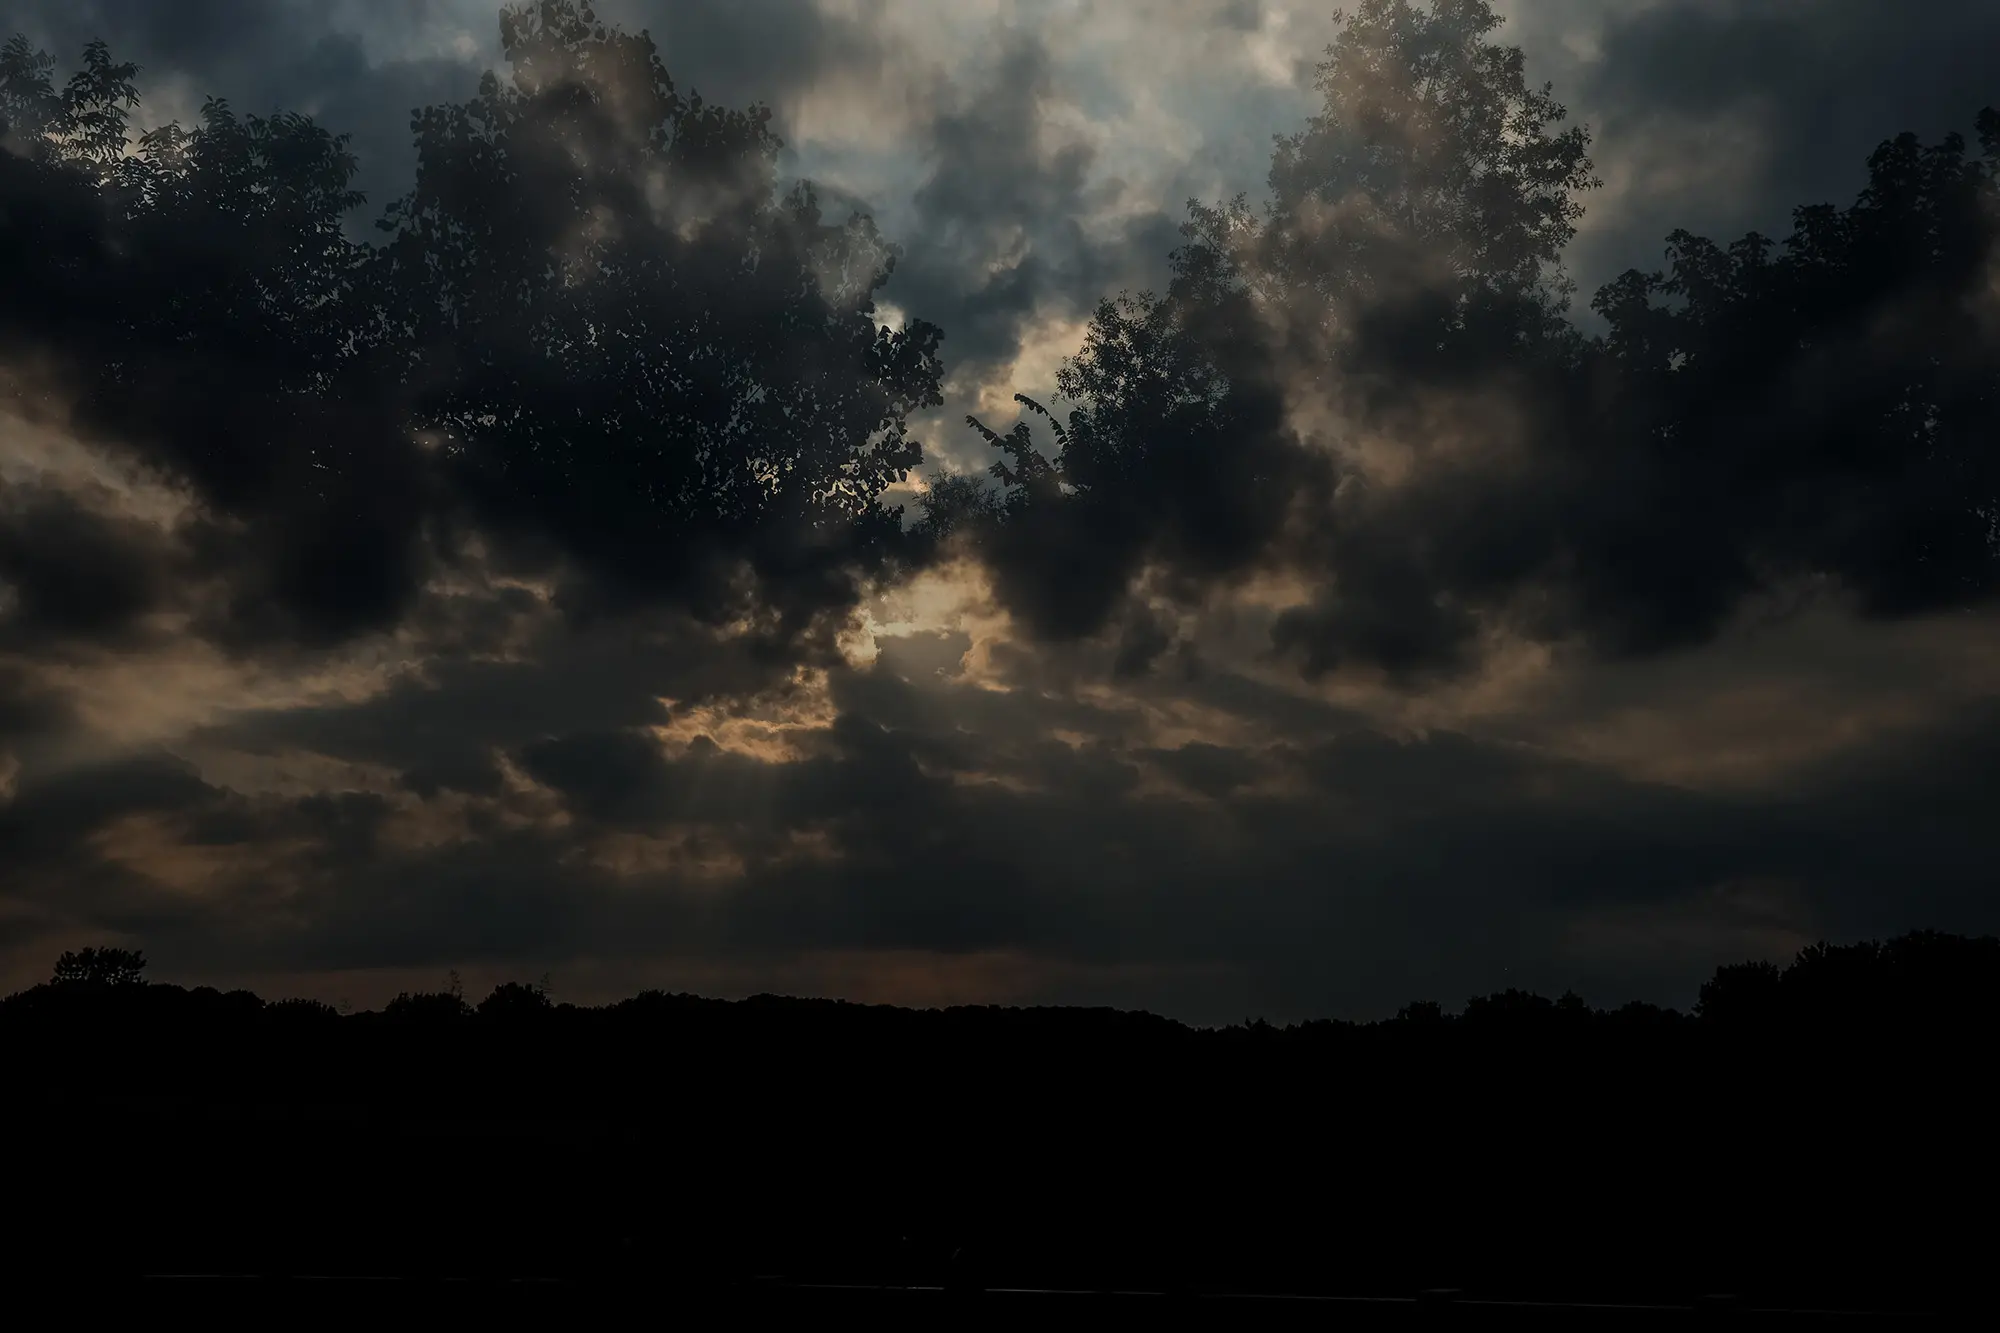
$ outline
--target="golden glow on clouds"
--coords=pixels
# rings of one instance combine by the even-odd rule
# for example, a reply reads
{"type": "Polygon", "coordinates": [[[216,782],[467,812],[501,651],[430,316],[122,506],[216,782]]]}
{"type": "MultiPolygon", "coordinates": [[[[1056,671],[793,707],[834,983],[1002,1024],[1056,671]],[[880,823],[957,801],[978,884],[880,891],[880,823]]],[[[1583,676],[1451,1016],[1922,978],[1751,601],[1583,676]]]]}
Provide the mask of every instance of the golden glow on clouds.
{"type": "Polygon", "coordinates": [[[1865,624],[1823,607],[1776,626],[1738,631],[1702,652],[1562,676],[1553,673],[1517,695],[1517,725],[1563,753],[1642,779],[1700,787],[1758,789],[1909,729],[1946,724],[1969,704],[2000,697],[2000,621],[1955,613],[1896,625],[1865,624]]]}
{"type": "MultiPolygon", "coordinates": [[[[1055,388],[1057,374],[1064,360],[1076,353],[1088,328],[1087,320],[1056,317],[1038,320],[1023,329],[1017,351],[1002,375],[976,385],[976,412],[992,427],[1009,423],[1022,410],[1014,400],[1015,392],[1024,392],[1046,403],[1055,388]]],[[[972,392],[974,385],[954,385],[954,393],[972,392]]],[[[1050,406],[1060,414],[1060,403],[1050,406]]]]}
{"type": "Polygon", "coordinates": [[[669,708],[669,723],[649,730],[669,754],[682,754],[696,739],[705,737],[726,752],[768,763],[791,763],[809,755],[801,740],[831,727],[838,713],[829,697],[825,672],[801,668],[795,675],[791,688],[782,694],[743,702],[704,703],[682,705],[672,700],[661,700],[669,708]]]}
{"type": "Polygon", "coordinates": [[[155,656],[128,656],[47,667],[46,679],[70,696],[92,733],[109,749],[134,749],[176,741],[195,729],[234,712],[360,701],[388,687],[398,670],[368,647],[332,664],[290,669],[232,660],[190,638],[155,656]]]}
{"type": "Polygon", "coordinates": [[[1003,631],[1008,619],[995,603],[984,571],[974,563],[960,560],[927,570],[904,584],[884,591],[869,610],[871,633],[881,637],[906,637],[910,635],[963,632],[975,638],[1003,631]]]}
{"type": "Polygon", "coordinates": [[[961,658],[954,679],[963,684],[1000,689],[989,657],[994,646],[1012,638],[1011,620],[997,604],[984,571],[971,561],[955,560],[923,572],[899,586],[883,589],[859,612],[846,647],[850,664],[857,667],[873,663],[880,654],[880,640],[936,635],[964,634],[971,643],[961,658]]]}
{"type": "Polygon", "coordinates": [[[276,893],[292,882],[297,866],[309,863],[316,848],[308,842],[265,837],[242,843],[208,844],[188,840],[174,819],[155,814],[125,816],[98,831],[91,840],[96,851],[107,861],[143,878],[146,883],[182,898],[219,903],[238,900],[245,889],[260,897],[276,893]]]}
{"type": "Polygon", "coordinates": [[[564,829],[574,822],[557,793],[531,779],[512,755],[496,751],[492,756],[501,773],[504,792],[496,811],[507,829],[518,831],[534,828],[564,829]]]}
{"type": "MultiPolygon", "coordinates": [[[[37,422],[0,411],[0,486],[17,486],[40,483],[104,498],[112,512],[164,528],[183,520],[191,510],[186,490],[122,459],[84,443],[55,422],[37,422]]],[[[0,386],[17,377],[0,368],[0,386]]]]}

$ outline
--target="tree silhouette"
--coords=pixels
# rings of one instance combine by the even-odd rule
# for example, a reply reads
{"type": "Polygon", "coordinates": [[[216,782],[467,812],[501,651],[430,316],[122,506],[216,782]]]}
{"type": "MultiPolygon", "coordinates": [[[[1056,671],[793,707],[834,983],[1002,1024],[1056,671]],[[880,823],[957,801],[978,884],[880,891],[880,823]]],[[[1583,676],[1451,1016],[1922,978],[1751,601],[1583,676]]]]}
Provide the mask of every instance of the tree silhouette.
{"type": "Polygon", "coordinates": [[[474,1011],[458,993],[447,992],[401,992],[385,1006],[383,1012],[385,1017],[407,1025],[431,1027],[470,1017],[474,1011]]]}
{"type": "Polygon", "coordinates": [[[130,452],[191,485],[200,513],[186,525],[188,583],[220,580],[227,595],[197,625],[218,636],[336,638],[394,617],[413,594],[420,563],[415,539],[427,491],[392,403],[392,381],[357,351],[359,312],[353,297],[364,253],[343,234],[342,217],[361,200],[349,185],[357,165],[344,140],[296,114],[241,118],[223,101],[208,100],[194,129],[170,123],[132,138],[126,118],[137,102],[133,65],[114,63],[99,42],[61,95],[48,94],[49,61],[16,38],[0,59],[10,151],[0,159],[0,279],[11,295],[0,315],[0,351],[34,358],[42,372],[4,382],[17,410],[32,418],[62,407],[67,428],[130,452]]]}
{"type": "MultiPolygon", "coordinates": [[[[1522,52],[1490,40],[1500,21],[1485,0],[1368,0],[1342,22],[1318,75],[1323,111],[1273,152],[1268,206],[1259,217],[1242,197],[1215,207],[1191,202],[1167,292],[1103,301],[1078,352],[1058,373],[1059,400],[1071,405],[1044,458],[1025,423],[1004,437],[973,418],[972,427],[1009,457],[993,469],[1008,494],[1006,524],[994,524],[987,544],[1003,598],[1036,629],[1054,638],[1091,634],[1113,615],[1143,568],[1166,570],[1166,589],[1192,592],[1271,562],[1292,561],[1355,578],[1373,561],[1384,598],[1423,581],[1424,571],[1387,564],[1328,518],[1340,473],[1324,449],[1306,448],[1296,432],[1297,408],[1322,393],[1360,394],[1340,409],[1365,417],[1377,392],[1403,402],[1421,386],[1517,374],[1523,360],[1567,366],[1582,344],[1562,318],[1569,289],[1556,264],[1581,209],[1576,196],[1592,184],[1585,131],[1561,128],[1564,108],[1525,81],[1522,52]]],[[[1304,619],[1280,624],[1280,646],[1308,641],[1308,666],[1323,667],[1348,646],[1399,667],[1444,651],[1463,626],[1439,622],[1403,630],[1361,613],[1326,630],[1304,619]]]]}
{"type": "MultiPolygon", "coordinates": [[[[1985,157],[1971,158],[1958,134],[1927,146],[1907,133],[1881,145],[1868,161],[1868,183],[1853,205],[1801,207],[1781,244],[1754,232],[1725,247],[1682,230],[1671,234],[1664,272],[1629,272],[1600,292],[1592,304],[1607,321],[1602,370],[1627,468],[1656,467],[1661,455],[1679,458],[1690,490],[1706,497],[1696,532],[1684,506],[1660,501],[1617,515],[1631,548],[1662,545],[1693,554],[1701,567],[1690,588],[1713,591],[1706,615],[1719,616],[1729,595],[1775,579],[1834,575],[1870,614],[1910,614],[1972,604],[2000,587],[2000,328],[1994,325],[1987,291],[2000,227],[2000,119],[1990,109],[1979,118],[1985,157]]],[[[1645,591],[1609,581],[1593,594],[1607,604],[1645,591]]]]}
{"type": "Polygon", "coordinates": [[[143,952],[104,947],[87,947],[81,950],[64,952],[55,964],[52,980],[57,985],[136,986],[145,984],[144,972],[147,962],[143,952]]]}
{"type": "Polygon", "coordinates": [[[540,0],[501,13],[508,77],[486,76],[473,98],[416,113],[416,185],[381,217],[379,244],[357,245],[343,227],[359,198],[348,143],[299,115],[243,116],[211,99],[193,130],[170,124],[127,141],[134,72],[95,45],[69,86],[54,88],[51,62],[17,38],[0,53],[0,110],[10,151],[0,158],[0,352],[34,356],[50,373],[3,386],[28,415],[67,408],[75,427],[191,482],[200,505],[181,533],[189,583],[219,580],[228,595],[204,601],[197,628],[233,644],[276,638],[329,643],[396,620],[441,560],[480,544],[502,565],[563,573],[565,608],[579,614],[663,602],[716,626],[744,626],[786,646],[853,604],[861,586],[911,552],[882,493],[921,459],[908,414],[939,401],[938,329],[917,319],[894,331],[876,324],[874,297],[893,267],[894,251],[865,216],[827,220],[810,184],[780,192],[768,110],[719,108],[674,85],[648,36],[609,29],[573,0],[540,0]]]}
{"type": "Polygon", "coordinates": [[[1578,193],[1595,186],[1583,127],[1561,128],[1567,114],[1548,88],[1527,84],[1522,50],[1490,40],[1502,21],[1486,0],[1365,0],[1346,21],[1317,73],[1324,106],[1305,129],[1278,142],[1270,174],[1271,202],[1260,224],[1241,205],[1196,211],[1199,242],[1216,256],[1243,251],[1238,270],[1252,287],[1295,312],[1296,322],[1341,339],[1350,370],[1383,366],[1402,376],[1439,369],[1441,353],[1471,357],[1474,369],[1511,342],[1564,336],[1562,319],[1571,285],[1559,272],[1560,257],[1583,211],[1578,193]]]}
{"type": "Polygon", "coordinates": [[[1735,1023],[1768,1021],[1775,1016],[1781,971],[1767,960],[1720,966],[1711,979],[1702,985],[1694,1013],[1704,1021],[1735,1023]]]}
{"type": "Polygon", "coordinates": [[[339,1010],[325,1002],[304,998],[289,998],[272,1002],[268,1008],[274,1018],[304,1027],[311,1025],[322,1025],[336,1020],[342,1016],[339,1010]]]}
{"type": "Polygon", "coordinates": [[[1445,1016],[1442,1006],[1437,1001],[1414,1001],[1398,1010],[1396,1017],[1397,1021],[1406,1023],[1432,1025],[1442,1022],[1445,1016]]]}
{"type": "Polygon", "coordinates": [[[949,541],[955,533],[979,532],[1003,516],[1003,502],[998,492],[984,485],[975,477],[955,475],[934,475],[918,497],[920,516],[915,530],[922,537],[937,543],[949,541]]]}
{"type": "Polygon", "coordinates": [[[1064,419],[1023,397],[1024,408],[1049,420],[1046,453],[1028,417],[1006,434],[969,422],[1003,456],[993,469],[1006,501],[990,511],[957,494],[942,497],[992,565],[998,591],[1021,622],[1047,639],[1085,638],[1125,620],[1124,643],[1172,645],[1147,629],[1146,600],[1195,601],[1257,569],[1280,568],[1313,589],[1272,631],[1310,676],[1355,661],[1405,684],[1470,666],[1488,627],[1628,656],[1707,641],[1752,594],[1827,588],[1872,616],[1914,615],[1985,604],[2000,588],[2000,334],[1988,289],[2000,230],[1995,161],[2000,112],[1980,115],[1981,160],[1954,134],[1930,146],[1907,134],[1880,146],[1854,205],[1802,207],[1782,244],[1754,234],[1724,247],[1681,230],[1670,237],[1665,272],[1624,274],[1592,301],[1609,332],[1589,340],[1564,318],[1571,286],[1558,264],[1593,180],[1586,133],[1525,76],[1522,53],[1495,40],[1498,17],[1484,0],[1370,0],[1345,17],[1319,74],[1323,111],[1273,152],[1268,205],[1192,205],[1167,292],[1105,301],[1057,381],[1064,419]],[[1356,459],[1357,446],[1402,450],[1420,465],[1387,485],[1356,459]],[[1422,466],[1443,441],[1465,443],[1446,468],[1422,466]]]}
{"type": "Polygon", "coordinates": [[[82,168],[102,179],[113,176],[126,147],[128,113],[139,101],[133,82],[138,67],[129,63],[114,63],[105,42],[94,41],[85,48],[82,66],[59,91],[53,85],[54,61],[47,53],[36,51],[17,33],[0,50],[0,146],[40,164],[82,168]]]}
{"type": "MultiPolygon", "coordinates": [[[[132,988],[114,1004],[91,986],[46,984],[0,1001],[0,1031],[19,1090],[9,1109],[46,1147],[51,1223],[82,1222],[136,1156],[159,1185],[190,1188],[182,1227],[123,1234],[137,1261],[311,1266],[311,1271],[546,1271],[645,1235],[667,1250],[702,1232],[698,1263],[954,1286],[953,1252],[977,1258],[977,1284],[1376,1291],[1457,1285],[1485,1293],[1682,1302],[1705,1290],[1753,1288],[1774,1302],[1897,1303],[1976,1289],[1990,1235],[1946,1204],[1987,1187],[1984,1054],[2000,1025],[2000,940],[1921,932],[1893,940],[1812,945],[1788,963],[1718,967],[1696,1019],[1643,1004],[1607,1010],[1515,990],[1470,999],[1456,1015],[1422,1002],[1383,1022],[1245,1023],[1212,1030],[1103,1009],[908,1009],[762,996],[733,1003],[653,992],[605,1007],[549,1006],[536,986],[502,985],[474,1012],[451,992],[398,997],[379,1015],[166,984],[132,988]],[[320,1186],[357,1192],[414,1219],[407,1237],[308,1224],[320,1186]],[[444,1188],[465,1205],[461,1225],[439,1230],[420,1206],[444,1188]],[[1774,1152],[1795,1164],[1767,1190],[1774,1152]]],[[[119,1236],[114,1219],[96,1216],[95,1245],[119,1236]]]]}
{"type": "Polygon", "coordinates": [[[497,986],[476,1008],[477,1015],[483,1020],[506,1022],[531,1021],[551,1013],[553,1008],[543,986],[509,982],[497,986]]]}
{"type": "Polygon", "coordinates": [[[501,30],[510,77],[486,76],[472,101],[423,109],[415,119],[419,163],[414,191],[388,209],[374,278],[414,393],[413,427],[433,442],[470,514],[502,538],[549,542],[579,560],[608,604],[663,597],[717,623],[768,610],[781,634],[800,631],[817,612],[851,599],[854,580],[893,556],[901,525],[878,497],[921,459],[906,418],[939,400],[938,329],[916,320],[896,332],[875,323],[874,296],[893,268],[893,251],[865,216],[829,222],[809,184],[779,195],[768,109],[720,109],[673,83],[648,36],[606,29],[587,5],[546,0],[504,11],[501,30]]]}

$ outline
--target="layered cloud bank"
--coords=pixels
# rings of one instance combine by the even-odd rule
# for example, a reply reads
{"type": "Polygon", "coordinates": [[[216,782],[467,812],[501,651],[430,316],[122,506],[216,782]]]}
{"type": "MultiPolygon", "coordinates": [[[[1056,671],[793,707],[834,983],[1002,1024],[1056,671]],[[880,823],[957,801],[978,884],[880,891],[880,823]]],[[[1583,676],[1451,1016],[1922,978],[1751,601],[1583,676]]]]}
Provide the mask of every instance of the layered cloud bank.
{"type": "Polygon", "coordinates": [[[1978,6],[1888,33],[1859,5],[1777,16],[1710,3],[1526,9],[1369,1],[1342,23],[1284,4],[770,5],[486,8],[440,3],[382,15],[213,4],[162,27],[148,5],[37,10],[0,71],[0,957],[23,984],[70,944],[139,940],[164,974],[368,1003],[456,968],[475,980],[547,974],[578,998],[665,987],[812,991],[915,1002],[1073,1000],[1147,1006],[1190,1019],[1371,1013],[1513,985],[1682,1003],[1718,960],[1786,954],[1811,938],[1997,927],[1983,789],[2000,756],[1998,121],[1956,51],[1991,23],[1978,6]],[[1951,29],[1928,76],[1829,157],[1806,65],[1770,53],[1807,41],[1835,68],[1882,69],[1951,29]]]}

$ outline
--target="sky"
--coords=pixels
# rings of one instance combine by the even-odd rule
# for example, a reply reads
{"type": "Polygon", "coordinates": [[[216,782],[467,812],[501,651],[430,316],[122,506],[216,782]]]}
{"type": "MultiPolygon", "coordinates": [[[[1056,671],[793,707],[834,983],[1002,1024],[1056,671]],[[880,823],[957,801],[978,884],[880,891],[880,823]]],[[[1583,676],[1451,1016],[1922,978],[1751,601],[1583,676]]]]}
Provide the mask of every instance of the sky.
{"type": "MultiPolygon", "coordinates": [[[[271,448],[353,437],[352,485],[318,555],[286,493],[214,444],[240,381],[163,371],[122,412],[86,413],[56,322],[18,319],[0,342],[0,718],[0,992],[40,981],[61,949],[109,941],[145,948],[158,978],[373,1007],[400,991],[546,977],[557,998],[593,1003],[653,987],[733,996],[768,991],[901,1003],[1113,1003],[1197,1022],[1383,1017],[1414,998],[1448,1002],[1508,987],[1686,1006],[1715,965],[1918,928],[2000,929],[1986,792],[2000,768],[2000,625],[1990,597],[1902,597],[1870,553],[1793,537],[1822,521],[1674,462],[1660,475],[1546,442],[1555,418],[1512,390],[1273,373],[1288,442],[1243,501],[1213,462],[1131,486],[1117,525],[1054,526],[892,567],[731,529],[698,552],[756,572],[745,585],[624,540],[627,494],[508,507],[509,497],[441,491],[392,400],[349,401],[271,448]],[[1303,438],[1325,436],[1372,499],[1339,485],[1303,438]],[[1589,534],[1544,560],[1542,529],[1589,534]],[[1772,552],[1794,559],[1784,580],[1751,569],[1772,552]]],[[[652,36],[676,88],[726,108],[768,105],[781,182],[813,181],[829,214],[864,211],[900,253],[867,321],[940,327],[938,392],[899,407],[923,459],[890,475],[882,503],[915,507],[943,475],[983,476],[1000,455],[964,418],[1010,430],[1017,392],[1047,399],[1106,296],[1166,288],[1188,202],[1267,196],[1273,144],[1321,110],[1313,72],[1338,31],[1330,5],[1276,0],[604,0],[603,21],[652,36]]],[[[1853,203],[1876,145],[1905,130],[1930,143],[1999,100],[2000,9],[1960,0],[1905,11],[1869,0],[1512,0],[1497,35],[1589,132],[1595,185],[1561,250],[1578,330],[1602,331],[1589,297],[1626,270],[1661,266],[1669,232],[1784,235],[1796,205],[1853,203]]],[[[367,202],[345,215],[353,239],[417,178],[411,108],[468,100],[504,56],[492,1],[22,0],[5,19],[68,72],[94,37],[140,67],[135,128],[196,120],[208,95],[247,115],[296,110],[350,136],[367,202]]],[[[1788,407],[1789,479],[1814,476],[1835,429],[1802,379],[1788,407]]],[[[1896,501],[1840,493],[1857,523],[1896,501]]],[[[2000,267],[1970,296],[2000,310],[2000,267]]]]}

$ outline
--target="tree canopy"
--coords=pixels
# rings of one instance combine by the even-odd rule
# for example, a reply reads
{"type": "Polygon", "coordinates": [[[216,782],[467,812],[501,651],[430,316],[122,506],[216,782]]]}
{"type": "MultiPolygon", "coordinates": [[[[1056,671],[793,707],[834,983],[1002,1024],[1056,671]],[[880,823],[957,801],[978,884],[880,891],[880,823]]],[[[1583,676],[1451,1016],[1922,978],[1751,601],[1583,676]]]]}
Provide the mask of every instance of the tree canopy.
{"type": "Polygon", "coordinates": [[[1706,640],[1748,597],[1827,585],[1874,617],[1983,605],[2000,585],[2000,467],[1995,450],[2000,338],[1990,287],[1999,229],[1994,111],[1979,118],[1984,160],[1954,134],[1931,146],[1908,134],[1881,145],[1853,205],[1801,207],[1782,246],[1756,234],[1725,246],[1676,230],[1664,273],[1627,272],[1591,301],[1606,329],[1589,337],[1566,317],[1571,286],[1560,265],[1594,180],[1587,133],[1525,69],[1488,0],[1369,0],[1347,15],[1318,72],[1322,111],[1273,149],[1266,205],[1191,203],[1167,291],[1105,300],[1060,375],[1055,405],[1021,399],[1054,444],[1042,452],[1028,417],[1006,434],[969,422],[1003,456],[993,469],[1004,504],[941,489],[929,503],[937,530],[978,528],[1003,601],[1044,637],[1081,638],[1116,629],[1124,642],[1172,646],[1148,607],[1192,603],[1260,571],[1286,574],[1311,591],[1276,620],[1272,639],[1311,675],[1351,661],[1405,683],[1470,667],[1492,632],[1583,642],[1608,655],[1656,652],[1706,640]]]}
{"type": "Polygon", "coordinates": [[[780,191],[767,109],[722,109],[673,84],[649,36],[611,30],[575,0],[539,0],[502,13],[508,76],[486,75],[473,98],[416,112],[416,185],[382,212],[378,242],[350,238],[344,222],[361,203],[349,141],[294,113],[245,117],[211,99],[197,124],[128,133],[137,71],[93,44],[81,72],[57,91],[51,61],[17,38],[0,55],[0,109],[10,150],[0,162],[0,276],[11,295],[0,317],[0,354],[38,371],[7,381],[17,411],[69,413],[71,424],[189,480],[199,501],[186,574],[222,585],[205,618],[215,636],[329,642],[394,623],[439,562],[463,559],[472,540],[505,569],[564,579],[573,611],[659,605],[786,640],[808,635],[899,554],[901,526],[880,496],[922,458],[908,416],[939,401],[938,329],[915,319],[894,330],[876,322],[874,297],[893,267],[894,250],[865,216],[827,219],[810,183],[780,191]]]}
{"type": "Polygon", "coordinates": [[[58,959],[54,967],[52,981],[58,985],[133,986],[144,984],[144,972],[147,962],[143,953],[105,946],[94,946],[75,951],[65,951],[58,959]]]}
{"type": "Polygon", "coordinates": [[[900,527],[878,498],[922,458],[907,429],[910,412],[939,402],[938,330],[917,320],[896,331],[876,323],[874,297],[893,269],[894,252],[866,216],[829,221],[809,183],[780,194],[768,108],[723,109],[674,84],[649,37],[605,28],[588,7],[545,0],[502,17],[509,78],[487,75],[472,101],[423,110],[414,121],[419,155],[415,191],[388,208],[377,276],[412,383],[412,426],[438,449],[477,517],[493,531],[549,540],[584,564],[611,598],[665,596],[720,621],[758,610],[799,618],[847,597],[841,580],[882,557],[900,527]],[[752,606],[739,580],[746,568],[755,582],[752,606]]]}

